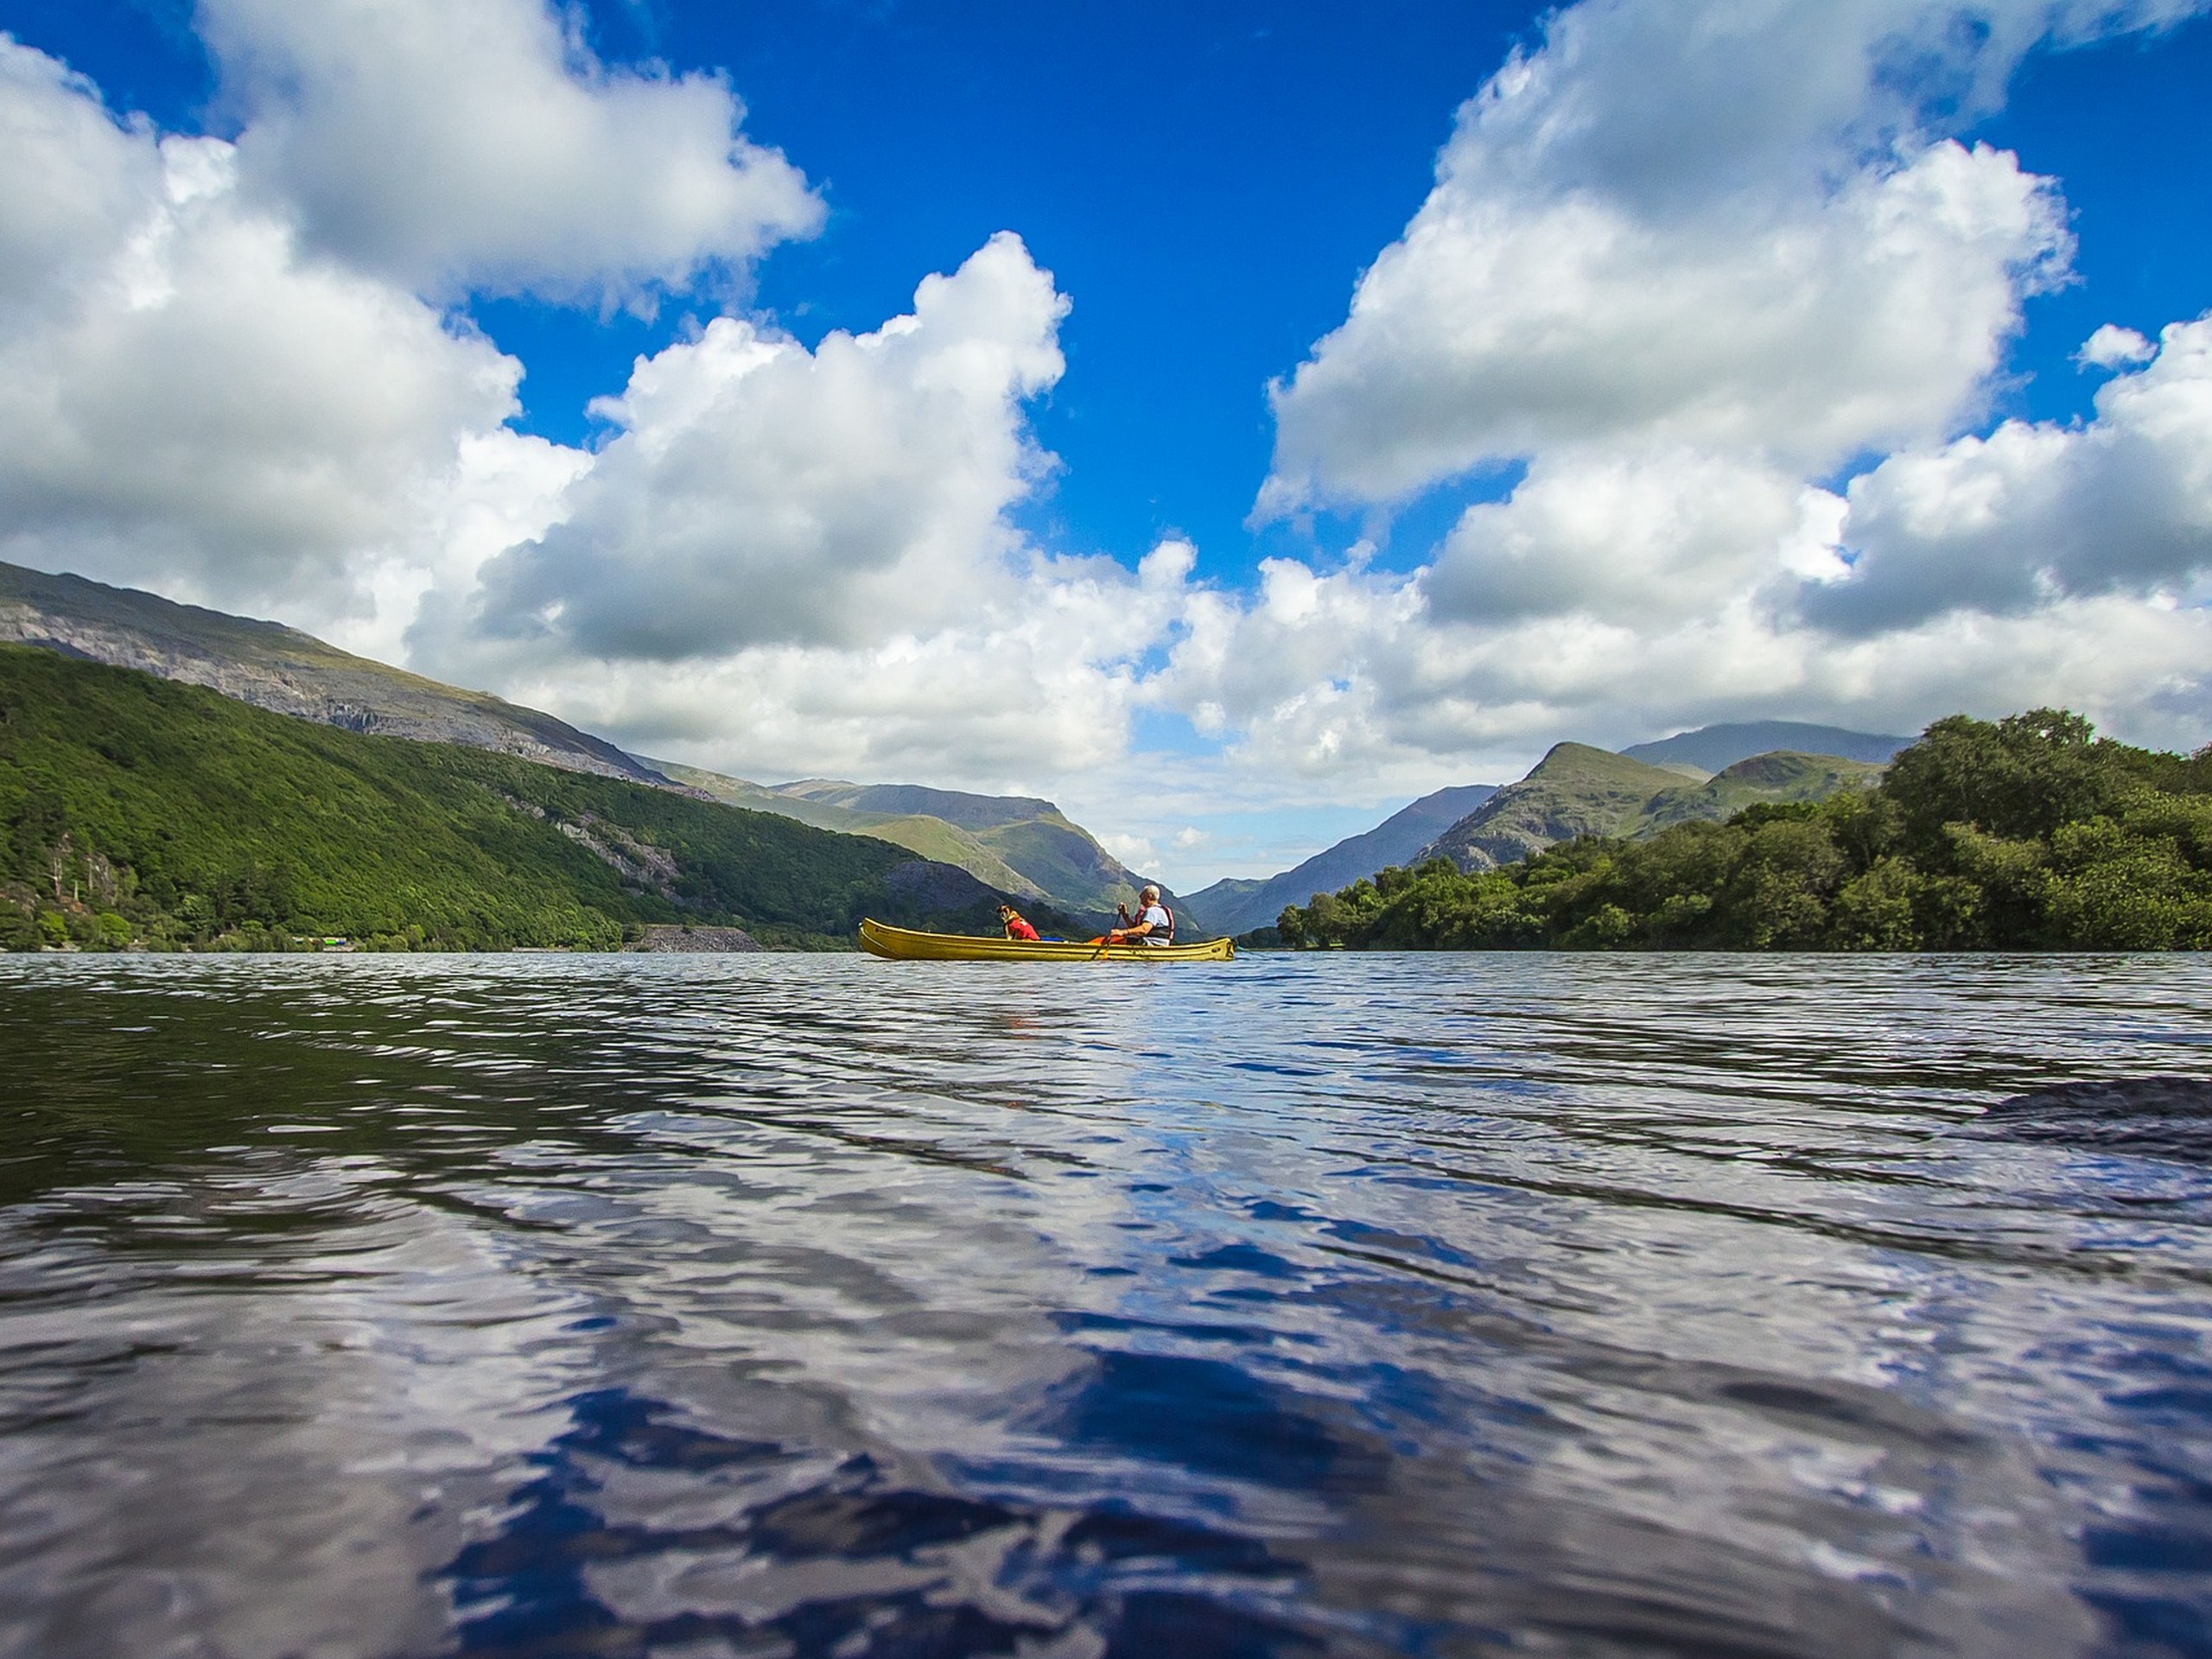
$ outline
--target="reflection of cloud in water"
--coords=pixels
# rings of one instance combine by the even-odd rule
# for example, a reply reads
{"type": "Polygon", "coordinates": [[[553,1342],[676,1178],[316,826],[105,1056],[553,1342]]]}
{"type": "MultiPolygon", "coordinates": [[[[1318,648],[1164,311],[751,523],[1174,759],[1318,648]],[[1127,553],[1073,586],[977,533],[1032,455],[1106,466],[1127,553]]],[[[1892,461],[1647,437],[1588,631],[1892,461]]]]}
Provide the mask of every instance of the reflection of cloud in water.
{"type": "Polygon", "coordinates": [[[560,1336],[579,1304],[508,1275],[494,1238],[435,1211],[397,1206],[356,1225],[306,1230],[283,1224],[299,1205],[328,1211],[372,1196],[388,1170],[345,1160],[335,1166],[159,1179],[51,1197],[39,1223],[0,1225],[0,1652],[33,1655],[419,1653],[440,1647],[448,1613],[424,1575],[466,1535],[466,1516],[501,1497],[505,1463],[540,1444],[549,1427],[537,1402],[557,1399],[575,1358],[560,1336]],[[250,1260],[217,1244],[219,1230],[244,1231],[250,1260]],[[185,1234],[181,1260],[148,1234],[185,1234]],[[124,1232],[120,1251],[98,1247],[108,1229],[124,1232]]]}
{"type": "Polygon", "coordinates": [[[1126,1511],[1098,1513],[1014,1503],[905,1484],[865,1453],[834,1461],[682,1424],[671,1407],[611,1389],[571,1400],[573,1426],[531,1459],[540,1470],[494,1535],[460,1550],[444,1571],[460,1617],[461,1651],[474,1654],[626,1653],[678,1644],[718,1652],[823,1654],[1024,1653],[1066,1656],[1153,1653],[1170,1637],[1181,1652],[1287,1654],[1313,1646],[1266,1605],[1300,1578],[1299,1567],[1252,1538],[1126,1511]],[[715,1518],[673,1515],[657,1499],[670,1475],[721,1500],[715,1518]]]}

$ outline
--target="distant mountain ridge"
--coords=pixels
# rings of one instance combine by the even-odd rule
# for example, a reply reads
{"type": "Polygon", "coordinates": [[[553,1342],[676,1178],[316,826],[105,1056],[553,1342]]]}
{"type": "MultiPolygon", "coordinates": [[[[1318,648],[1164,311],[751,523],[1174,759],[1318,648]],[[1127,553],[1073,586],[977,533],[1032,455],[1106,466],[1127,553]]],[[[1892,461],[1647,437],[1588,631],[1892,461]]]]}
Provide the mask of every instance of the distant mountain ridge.
{"type": "Polygon", "coordinates": [[[899,817],[921,815],[934,817],[963,829],[979,830],[1004,828],[1039,817],[1061,816],[1054,803],[1038,798],[982,795],[915,785],[861,785],[831,779],[811,779],[767,786],[777,795],[841,806],[849,810],[899,817]]]}
{"type": "Polygon", "coordinates": [[[1316,893],[1332,892],[1393,865],[1405,863],[1436,836],[1478,807],[1496,791],[1496,785],[1471,785],[1442,788],[1410,804],[1374,828],[1338,842],[1274,877],[1258,880],[1230,878],[1190,894],[1185,901],[1193,914],[1212,931],[1234,935],[1272,925],[1286,905],[1303,904],[1316,893]]]}
{"type": "Polygon", "coordinates": [[[19,643],[211,689],[263,709],[353,731],[477,747],[573,771],[664,785],[671,780],[615,746],[545,714],[486,694],[455,688],[354,655],[291,627],[175,602],[140,590],[116,588],[72,575],[50,575],[0,562],[0,643],[19,643]]]}
{"type": "Polygon", "coordinates": [[[1780,752],[1838,757],[1866,763],[1884,764],[1915,740],[1909,737],[1862,733],[1834,727],[1783,721],[1715,724],[1654,741],[1630,746],[1618,753],[1659,766],[1686,764],[1713,774],[1753,756],[1780,752]]]}
{"type": "MultiPolygon", "coordinates": [[[[670,761],[650,762],[677,781],[731,804],[772,812],[821,828],[886,839],[932,860],[958,866],[988,885],[1032,901],[1045,902],[1102,925],[1121,904],[1133,908],[1144,879],[1124,866],[1047,799],[1015,796],[988,796],[912,785],[867,785],[818,778],[779,785],[763,785],[670,761]]],[[[1179,934],[1191,938],[1196,926],[1214,927],[1209,916],[1188,906],[1162,885],[1170,906],[1187,913],[1179,934]]]]}
{"type": "Polygon", "coordinates": [[[1415,861],[1445,856],[1464,869],[1490,868],[1513,861],[1541,846],[1583,834],[1613,834],[1654,798],[1684,785],[1684,779],[1654,765],[1580,743],[1555,744],[1524,778],[1496,791],[1479,808],[1452,824],[1415,855],[1415,861]]]}
{"type": "Polygon", "coordinates": [[[1557,744],[1524,779],[1496,792],[1475,811],[1456,823],[1416,855],[1417,860],[1446,856],[1465,873],[1515,862],[1554,844],[1585,835],[1639,839],[1675,823],[1695,820],[1720,821],[1755,804],[1815,801],[1844,789],[1867,787],[1881,775],[1881,766],[1841,757],[1780,752],[1748,756],[1699,783],[1637,759],[1575,743],[1557,744]]]}

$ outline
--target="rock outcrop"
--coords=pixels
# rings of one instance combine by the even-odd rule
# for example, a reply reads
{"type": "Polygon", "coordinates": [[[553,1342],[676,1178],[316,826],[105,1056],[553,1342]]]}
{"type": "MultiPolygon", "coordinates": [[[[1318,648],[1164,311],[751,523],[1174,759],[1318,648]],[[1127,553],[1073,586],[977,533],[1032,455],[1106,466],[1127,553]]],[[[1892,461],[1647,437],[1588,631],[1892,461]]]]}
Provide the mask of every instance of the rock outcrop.
{"type": "Polygon", "coordinates": [[[624,952],[672,954],[741,953],[763,951],[766,949],[741,929],[728,926],[656,925],[646,927],[641,938],[623,944],[624,952]]]}

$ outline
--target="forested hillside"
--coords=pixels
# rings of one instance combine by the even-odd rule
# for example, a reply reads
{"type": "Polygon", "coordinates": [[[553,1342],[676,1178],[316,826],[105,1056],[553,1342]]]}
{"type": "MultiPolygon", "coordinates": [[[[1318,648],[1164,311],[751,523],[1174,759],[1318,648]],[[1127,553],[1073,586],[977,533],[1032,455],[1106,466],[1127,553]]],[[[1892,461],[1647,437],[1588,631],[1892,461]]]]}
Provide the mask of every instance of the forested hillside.
{"type": "Polygon", "coordinates": [[[873,838],[843,836],[658,789],[454,746],[369,737],[264,712],[204,690],[19,646],[0,646],[0,945],[279,947],[297,936],[340,934],[392,948],[503,948],[516,944],[611,947],[645,923],[690,921],[740,925],[772,943],[844,943],[863,913],[921,925],[995,931],[995,893],[966,874],[873,838]]]}
{"type": "Polygon", "coordinates": [[[1585,836],[1504,867],[1465,874],[1445,859],[1390,871],[1281,913],[1281,942],[1301,947],[1473,949],[1528,947],[1769,950],[2202,949],[2212,943],[2212,747],[2186,758],[2097,739],[2087,720],[2063,711],[2037,710],[1992,723],[1957,715],[1937,722],[1893,760],[1878,785],[1804,803],[1754,804],[1724,822],[1681,823],[1640,842],[1585,836]]]}

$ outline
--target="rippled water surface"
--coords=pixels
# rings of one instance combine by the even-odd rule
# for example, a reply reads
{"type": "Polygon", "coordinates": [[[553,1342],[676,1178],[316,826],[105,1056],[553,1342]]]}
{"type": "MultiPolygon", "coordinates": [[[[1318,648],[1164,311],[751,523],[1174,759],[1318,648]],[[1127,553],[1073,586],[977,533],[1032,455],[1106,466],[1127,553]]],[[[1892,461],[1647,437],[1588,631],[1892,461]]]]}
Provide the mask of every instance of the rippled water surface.
{"type": "Polygon", "coordinates": [[[2212,1072],[2212,978],[2198,961],[1328,956],[1196,966],[889,964],[857,957],[0,958],[0,1651],[44,1656],[791,1655],[1821,1654],[2212,1653],[2212,1140],[2158,1157],[2011,1132],[1988,1105],[2055,1083],[2212,1072]]]}

